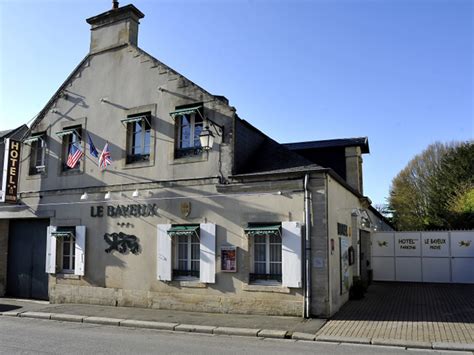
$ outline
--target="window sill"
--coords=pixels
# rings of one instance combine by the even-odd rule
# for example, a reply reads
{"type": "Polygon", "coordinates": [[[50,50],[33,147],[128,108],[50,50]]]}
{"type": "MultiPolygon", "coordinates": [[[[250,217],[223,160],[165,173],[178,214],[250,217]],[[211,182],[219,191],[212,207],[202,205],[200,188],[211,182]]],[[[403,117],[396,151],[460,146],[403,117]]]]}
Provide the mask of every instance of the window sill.
{"type": "Polygon", "coordinates": [[[150,159],[150,160],[143,161],[139,161],[126,163],[123,164],[123,169],[127,169],[142,168],[150,167],[154,166],[154,161],[150,159]]]}
{"type": "Polygon", "coordinates": [[[243,284],[242,289],[243,291],[256,292],[261,292],[280,293],[290,294],[290,288],[279,285],[271,284],[266,284],[262,283],[260,284],[243,284]]]}
{"type": "Polygon", "coordinates": [[[204,153],[201,153],[201,154],[193,156],[189,156],[177,158],[175,156],[173,159],[170,163],[170,165],[184,164],[191,163],[204,162],[208,160],[208,154],[204,153]]]}
{"type": "Polygon", "coordinates": [[[64,273],[60,272],[56,274],[56,278],[61,279],[66,279],[79,280],[81,277],[78,275],[73,274],[69,273],[64,273]]]}
{"type": "Polygon", "coordinates": [[[174,285],[181,287],[188,288],[207,288],[207,284],[205,283],[200,282],[199,279],[189,280],[190,279],[184,280],[182,280],[176,279],[172,281],[174,285]]]}

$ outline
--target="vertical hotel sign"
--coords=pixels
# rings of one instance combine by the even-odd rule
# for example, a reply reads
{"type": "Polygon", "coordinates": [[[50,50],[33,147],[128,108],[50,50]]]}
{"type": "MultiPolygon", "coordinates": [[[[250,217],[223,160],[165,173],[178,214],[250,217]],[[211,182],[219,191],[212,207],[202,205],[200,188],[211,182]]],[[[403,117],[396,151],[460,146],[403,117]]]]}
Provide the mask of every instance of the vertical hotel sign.
{"type": "Polygon", "coordinates": [[[3,173],[2,189],[3,195],[1,201],[8,203],[17,203],[18,178],[19,172],[20,142],[9,138],[5,139],[5,151],[3,173]]]}

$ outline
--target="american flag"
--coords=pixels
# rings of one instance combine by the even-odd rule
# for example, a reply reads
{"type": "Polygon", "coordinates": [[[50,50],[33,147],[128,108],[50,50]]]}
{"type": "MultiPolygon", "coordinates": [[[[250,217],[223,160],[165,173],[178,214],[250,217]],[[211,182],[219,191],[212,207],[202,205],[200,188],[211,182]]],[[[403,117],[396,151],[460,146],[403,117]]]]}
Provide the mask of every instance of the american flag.
{"type": "Polygon", "coordinates": [[[107,141],[99,157],[99,166],[103,169],[104,169],[109,165],[112,163],[111,156],[109,150],[108,143],[107,141]]]}
{"type": "Polygon", "coordinates": [[[81,148],[74,143],[72,143],[69,150],[68,158],[66,164],[71,169],[75,167],[78,162],[82,157],[84,154],[81,148]]]}

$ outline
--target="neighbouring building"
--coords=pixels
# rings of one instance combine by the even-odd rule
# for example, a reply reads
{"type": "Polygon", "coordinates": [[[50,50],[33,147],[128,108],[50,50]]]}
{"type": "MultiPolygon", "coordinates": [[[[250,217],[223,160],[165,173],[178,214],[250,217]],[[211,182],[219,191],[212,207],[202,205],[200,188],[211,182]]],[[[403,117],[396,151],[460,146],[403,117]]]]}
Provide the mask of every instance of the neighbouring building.
{"type": "Polygon", "coordinates": [[[46,104],[32,125],[22,147],[18,203],[0,207],[0,292],[17,297],[48,299],[54,303],[70,302],[196,311],[301,316],[331,316],[348,300],[348,292],[354,277],[370,278],[370,234],[375,230],[391,230],[390,226],[370,204],[362,189],[362,154],[369,152],[368,138],[359,138],[283,144],[276,142],[241,118],[225,97],[211,94],[139,48],[137,44],[139,22],[144,16],[136,7],[128,4],[87,19],[91,27],[90,51],[46,104]],[[102,157],[105,167],[98,167],[98,155],[102,157]]]}

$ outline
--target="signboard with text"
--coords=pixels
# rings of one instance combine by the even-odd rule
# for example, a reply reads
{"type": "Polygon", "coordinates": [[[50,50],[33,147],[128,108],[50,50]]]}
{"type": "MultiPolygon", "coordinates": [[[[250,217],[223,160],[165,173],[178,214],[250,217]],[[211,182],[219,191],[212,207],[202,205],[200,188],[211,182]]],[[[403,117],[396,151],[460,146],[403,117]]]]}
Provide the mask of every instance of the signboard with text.
{"type": "Polygon", "coordinates": [[[1,202],[10,203],[17,203],[18,201],[17,193],[18,189],[19,164],[20,154],[20,150],[21,142],[8,138],[5,141],[5,150],[4,161],[3,174],[2,187],[1,202]]]}

